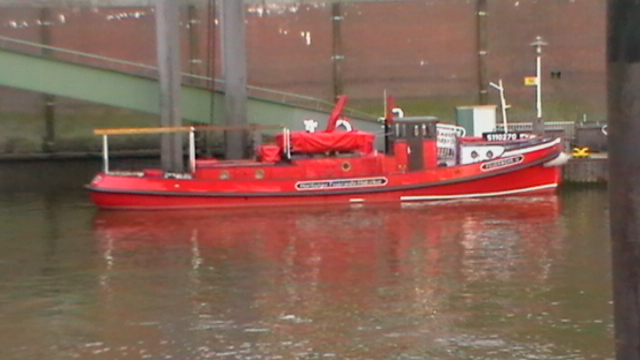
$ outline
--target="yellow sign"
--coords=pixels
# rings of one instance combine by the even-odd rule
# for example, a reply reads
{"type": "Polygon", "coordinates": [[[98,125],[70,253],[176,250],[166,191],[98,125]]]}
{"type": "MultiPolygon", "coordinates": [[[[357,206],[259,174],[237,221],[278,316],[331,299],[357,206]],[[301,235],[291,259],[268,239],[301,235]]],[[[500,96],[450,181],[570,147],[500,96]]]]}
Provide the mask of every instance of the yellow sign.
{"type": "Polygon", "coordinates": [[[527,86],[534,86],[538,84],[537,77],[535,76],[526,76],[524,79],[524,85],[527,86]]]}

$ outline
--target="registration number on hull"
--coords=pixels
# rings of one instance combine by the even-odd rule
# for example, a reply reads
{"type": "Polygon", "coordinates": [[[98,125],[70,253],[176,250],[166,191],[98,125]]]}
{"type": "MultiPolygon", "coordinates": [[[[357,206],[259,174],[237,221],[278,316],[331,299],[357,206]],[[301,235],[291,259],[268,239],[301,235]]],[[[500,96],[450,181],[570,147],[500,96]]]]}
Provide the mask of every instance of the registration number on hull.
{"type": "Polygon", "coordinates": [[[529,135],[525,133],[520,133],[512,132],[508,133],[500,132],[491,132],[489,133],[483,133],[483,139],[489,141],[509,141],[525,139],[529,138],[529,135]]]}

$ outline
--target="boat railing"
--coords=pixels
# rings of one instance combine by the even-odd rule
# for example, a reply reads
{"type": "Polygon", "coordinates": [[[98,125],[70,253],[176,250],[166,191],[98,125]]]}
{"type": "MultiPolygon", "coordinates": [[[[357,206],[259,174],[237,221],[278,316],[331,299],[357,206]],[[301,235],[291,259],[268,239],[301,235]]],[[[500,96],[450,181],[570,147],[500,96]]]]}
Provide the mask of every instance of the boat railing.
{"type": "Polygon", "coordinates": [[[188,152],[189,172],[194,174],[196,167],[196,144],[195,133],[198,131],[213,131],[217,132],[230,131],[240,131],[242,130],[254,132],[259,130],[278,129],[284,129],[287,140],[289,130],[281,125],[257,125],[235,126],[185,126],[163,127],[149,127],[127,128],[104,128],[94,129],[94,135],[102,136],[102,147],[103,173],[107,174],[110,173],[109,154],[109,136],[122,135],[169,134],[173,134],[188,133],[188,152]]]}
{"type": "Polygon", "coordinates": [[[455,134],[459,137],[462,137],[466,135],[466,129],[463,127],[456,125],[438,123],[437,125],[437,129],[438,133],[442,132],[443,134],[447,133],[451,133],[451,132],[455,134]]]}
{"type": "Polygon", "coordinates": [[[283,128],[283,142],[284,142],[283,146],[285,150],[286,159],[291,159],[291,138],[290,129],[286,128],[283,128]]]}
{"type": "Polygon", "coordinates": [[[454,165],[457,158],[457,150],[458,138],[466,135],[466,132],[465,128],[459,126],[447,124],[439,124],[437,126],[437,153],[438,161],[446,163],[448,165],[454,165]]]}

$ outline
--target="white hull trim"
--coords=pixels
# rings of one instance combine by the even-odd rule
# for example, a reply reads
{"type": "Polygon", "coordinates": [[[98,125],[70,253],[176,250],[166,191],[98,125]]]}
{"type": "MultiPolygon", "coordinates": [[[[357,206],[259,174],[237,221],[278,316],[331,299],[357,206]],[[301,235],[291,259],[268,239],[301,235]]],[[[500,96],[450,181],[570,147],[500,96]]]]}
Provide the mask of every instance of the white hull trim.
{"type": "Polygon", "coordinates": [[[507,157],[517,155],[524,154],[540,150],[555,146],[561,142],[561,139],[558,138],[551,142],[535,146],[522,149],[507,151],[502,154],[501,157],[507,157]]]}
{"type": "Polygon", "coordinates": [[[547,167],[562,166],[566,164],[572,156],[563,152],[558,156],[558,157],[543,164],[543,166],[547,167]]]}
{"type": "Polygon", "coordinates": [[[404,201],[443,200],[462,199],[484,197],[502,196],[518,194],[542,190],[549,189],[553,189],[558,187],[558,183],[549,184],[526,188],[511,190],[500,191],[496,192],[478,193],[469,194],[453,195],[442,195],[420,196],[401,196],[399,200],[404,201]]]}

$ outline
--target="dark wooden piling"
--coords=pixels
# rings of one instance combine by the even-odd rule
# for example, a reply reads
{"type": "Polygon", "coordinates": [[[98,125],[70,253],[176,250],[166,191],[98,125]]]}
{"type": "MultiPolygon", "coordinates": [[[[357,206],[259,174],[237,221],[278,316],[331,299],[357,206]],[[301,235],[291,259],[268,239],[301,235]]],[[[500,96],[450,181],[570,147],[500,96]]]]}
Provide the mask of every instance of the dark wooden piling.
{"type": "Polygon", "coordinates": [[[616,359],[621,360],[640,360],[640,99],[640,3],[636,0],[608,0],[608,88],[609,120],[608,139],[610,174],[609,188],[610,198],[610,222],[612,245],[612,265],[616,359]]]}

